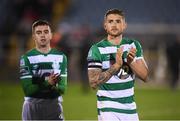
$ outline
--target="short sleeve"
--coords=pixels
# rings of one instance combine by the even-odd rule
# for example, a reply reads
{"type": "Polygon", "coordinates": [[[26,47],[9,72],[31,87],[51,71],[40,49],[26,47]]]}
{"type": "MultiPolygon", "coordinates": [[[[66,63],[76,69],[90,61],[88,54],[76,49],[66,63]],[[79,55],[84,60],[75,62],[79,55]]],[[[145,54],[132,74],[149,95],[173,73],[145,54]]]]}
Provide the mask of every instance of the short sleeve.
{"type": "Polygon", "coordinates": [[[88,69],[95,68],[102,68],[102,62],[101,55],[97,46],[95,45],[93,45],[90,49],[88,53],[87,59],[88,63],[88,69]]]}
{"type": "Polygon", "coordinates": [[[135,41],[136,51],[137,49],[136,55],[136,59],[140,59],[143,58],[143,51],[141,45],[138,41],[135,41]]]}

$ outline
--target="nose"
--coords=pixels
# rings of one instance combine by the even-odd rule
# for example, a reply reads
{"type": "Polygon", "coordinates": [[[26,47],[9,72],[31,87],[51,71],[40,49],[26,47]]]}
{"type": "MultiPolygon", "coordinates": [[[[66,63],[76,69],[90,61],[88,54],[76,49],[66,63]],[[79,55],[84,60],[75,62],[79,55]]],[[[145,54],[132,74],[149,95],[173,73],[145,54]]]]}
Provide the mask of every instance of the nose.
{"type": "Polygon", "coordinates": [[[42,31],[41,37],[45,37],[45,33],[43,32],[42,31]]]}
{"type": "Polygon", "coordinates": [[[112,26],[116,26],[117,23],[114,21],[112,22],[112,26]]]}

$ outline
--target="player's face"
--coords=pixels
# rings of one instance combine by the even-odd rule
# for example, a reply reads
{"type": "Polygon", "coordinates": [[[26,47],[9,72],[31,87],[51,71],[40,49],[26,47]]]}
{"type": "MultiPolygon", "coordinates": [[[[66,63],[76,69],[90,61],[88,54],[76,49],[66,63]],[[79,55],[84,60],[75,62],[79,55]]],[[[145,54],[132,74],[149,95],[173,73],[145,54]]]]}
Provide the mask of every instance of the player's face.
{"type": "Polygon", "coordinates": [[[46,25],[41,25],[36,27],[35,27],[33,35],[33,39],[35,40],[36,45],[41,47],[45,47],[49,45],[50,45],[50,40],[52,39],[52,35],[50,27],[46,25]]]}
{"type": "Polygon", "coordinates": [[[108,35],[116,37],[122,34],[122,33],[125,29],[126,28],[126,24],[125,19],[121,16],[117,14],[109,14],[106,18],[106,20],[104,22],[104,28],[108,34],[108,35]]]}

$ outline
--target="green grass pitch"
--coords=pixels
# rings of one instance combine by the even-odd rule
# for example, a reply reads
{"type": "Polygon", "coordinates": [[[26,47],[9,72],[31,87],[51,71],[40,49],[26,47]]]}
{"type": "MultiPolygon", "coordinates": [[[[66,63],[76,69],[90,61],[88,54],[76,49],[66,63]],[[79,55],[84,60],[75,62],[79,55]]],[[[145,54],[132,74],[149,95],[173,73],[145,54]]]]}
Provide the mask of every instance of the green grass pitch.
{"type": "MultiPolygon", "coordinates": [[[[159,88],[161,89],[147,87],[145,88],[141,88],[137,86],[135,88],[135,99],[137,104],[139,116],[141,120],[180,120],[180,90],[174,91],[171,90],[167,88],[159,88]]],[[[97,120],[96,99],[96,92],[91,90],[87,93],[82,92],[80,84],[70,84],[69,83],[67,92],[64,96],[64,100],[63,104],[65,117],[68,120],[97,120]]],[[[20,84],[0,83],[0,119],[2,120],[21,119],[21,112],[23,100],[23,93],[20,84]]]]}

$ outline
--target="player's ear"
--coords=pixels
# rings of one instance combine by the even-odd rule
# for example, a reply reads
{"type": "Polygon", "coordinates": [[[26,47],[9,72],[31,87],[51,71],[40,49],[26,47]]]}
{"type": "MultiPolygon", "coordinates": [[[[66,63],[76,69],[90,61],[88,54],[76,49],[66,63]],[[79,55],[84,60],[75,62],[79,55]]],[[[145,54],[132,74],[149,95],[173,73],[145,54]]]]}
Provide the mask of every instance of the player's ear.
{"type": "Polygon", "coordinates": [[[127,27],[127,23],[124,21],[123,29],[125,30],[127,27]]]}
{"type": "Polygon", "coordinates": [[[32,33],[32,40],[35,40],[35,35],[36,34],[32,33]]]}
{"type": "Polygon", "coordinates": [[[50,33],[50,38],[52,39],[54,34],[51,32],[50,33]]]}
{"type": "Polygon", "coordinates": [[[103,25],[105,30],[107,29],[106,22],[104,21],[103,25]]]}

